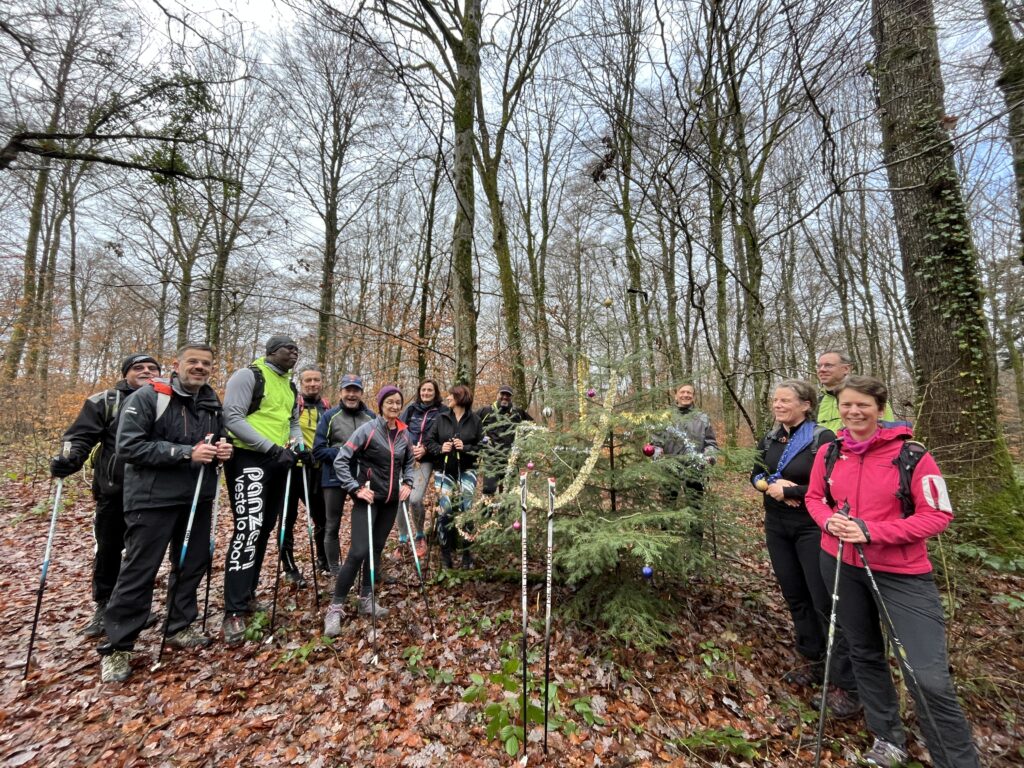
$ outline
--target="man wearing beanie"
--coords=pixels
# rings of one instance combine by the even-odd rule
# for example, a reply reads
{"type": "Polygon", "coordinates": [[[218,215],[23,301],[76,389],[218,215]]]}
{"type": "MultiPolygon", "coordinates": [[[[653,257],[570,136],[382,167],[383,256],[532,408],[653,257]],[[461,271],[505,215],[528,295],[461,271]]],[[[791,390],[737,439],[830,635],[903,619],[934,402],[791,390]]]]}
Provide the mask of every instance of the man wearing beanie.
{"type": "Polygon", "coordinates": [[[516,428],[519,423],[533,420],[529,413],[513,405],[513,389],[506,384],[499,388],[497,399],[493,404],[482,407],[477,414],[481,421],[483,436],[481,455],[481,467],[484,473],[482,491],[484,495],[491,496],[500,491],[501,482],[506,473],[508,460],[516,435],[516,428]]]}
{"type": "MultiPolygon", "coordinates": [[[[225,613],[222,628],[224,640],[231,644],[243,641],[248,616],[258,609],[256,591],[267,544],[284,504],[285,481],[298,458],[310,459],[309,454],[301,448],[303,438],[298,419],[297,392],[290,376],[300,354],[297,344],[289,336],[273,335],[266,342],[266,354],[233,374],[227,382],[224,401],[224,421],[236,449],[226,467],[234,524],[226,558],[224,595],[225,613]]],[[[301,493],[301,489],[292,488],[291,493],[301,493]]]]}
{"type": "Polygon", "coordinates": [[[95,610],[90,620],[80,632],[87,637],[99,637],[103,632],[103,613],[116,583],[121,564],[126,528],[123,505],[124,461],[115,457],[115,444],[121,404],[131,393],[161,373],[160,365],[154,357],[146,353],[135,353],[126,357],[121,365],[122,378],[111,388],[96,393],[87,398],[73,423],[60,440],[65,450],[51,461],[51,475],[55,478],[65,478],[78,471],[92,454],[92,491],[96,504],[94,523],[95,552],[92,585],[95,610]]]}

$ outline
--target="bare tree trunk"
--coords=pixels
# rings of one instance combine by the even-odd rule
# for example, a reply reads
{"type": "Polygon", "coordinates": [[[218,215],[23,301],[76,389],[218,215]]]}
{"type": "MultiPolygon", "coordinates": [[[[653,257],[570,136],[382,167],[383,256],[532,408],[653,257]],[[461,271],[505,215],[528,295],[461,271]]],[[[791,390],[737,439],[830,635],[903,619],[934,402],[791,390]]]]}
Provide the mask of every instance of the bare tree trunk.
{"type": "Polygon", "coordinates": [[[1018,234],[1021,246],[1018,256],[1024,264],[1024,41],[1015,38],[1013,29],[1004,0],[981,0],[992,38],[991,47],[999,60],[1002,71],[996,82],[1002,92],[1008,113],[1009,130],[1008,135],[1013,162],[1018,220],[1018,234]]]}
{"type": "Polygon", "coordinates": [[[986,323],[970,225],[953,158],[953,148],[942,121],[945,111],[934,15],[930,0],[874,0],[872,31],[877,47],[875,70],[878,87],[883,156],[887,168],[903,265],[916,365],[915,375],[920,411],[916,432],[932,450],[947,476],[958,508],[995,551],[1019,548],[1024,527],[1020,515],[1024,502],[997,420],[992,343],[986,323]]]}
{"type": "Polygon", "coordinates": [[[481,8],[480,0],[467,0],[464,9],[461,45],[453,52],[457,67],[453,110],[454,142],[453,179],[456,198],[455,222],[453,227],[452,264],[455,279],[454,294],[454,329],[456,361],[455,382],[475,386],[477,367],[477,317],[473,263],[473,245],[475,224],[474,133],[480,66],[481,8]]]}

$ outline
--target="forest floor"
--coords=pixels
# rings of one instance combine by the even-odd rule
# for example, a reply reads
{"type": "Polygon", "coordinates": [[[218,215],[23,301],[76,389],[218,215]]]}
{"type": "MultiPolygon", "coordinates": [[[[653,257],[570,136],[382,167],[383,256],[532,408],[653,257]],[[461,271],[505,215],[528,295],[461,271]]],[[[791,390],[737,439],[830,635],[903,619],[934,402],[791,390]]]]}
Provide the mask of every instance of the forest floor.
{"type": "MultiPolygon", "coordinates": [[[[512,716],[518,725],[520,586],[483,569],[433,581],[428,588],[439,638],[431,639],[410,563],[390,567],[403,583],[382,588],[381,600],[392,614],[379,622],[379,664],[373,664],[368,619],[349,620],[335,643],[323,640],[311,590],[282,589],[276,634],[232,648],[219,641],[198,652],[167,650],[162,668],[150,671],[159,647],[157,630],[142,633],[127,683],[102,685],[94,642],[76,634],[90,616],[91,500],[83,478],[67,482],[66,503],[59,520],[30,676],[21,681],[50,512],[49,482],[29,482],[11,472],[0,481],[0,651],[4,663],[0,703],[0,765],[201,766],[497,766],[514,764],[501,738],[487,738],[512,716]]],[[[676,605],[678,620],[669,646],[653,654],[620,647],[598,629],[568,623],[555,615],[550,666],[558,697],[546,758],[542,749],[542,725],[530,726],[527,763],[573,766],[812,766],[817,717],[807,703],[809,692],[784,683],[781,675],[794,664],[789,619],[761,545],[759,501],[737,474],[724,499],[740,533],[701,581],[669,588],[654,579],[648,587],[676,605]]],[[[956,678],[985,766],[1020,766],[1024,760],[1024,578],[959,567],[949,641],[956,678]]],[[[869,742],[863,721],[828,721],[823,766],[853,766],[869,742]]],[[[543,681],[543,586],[531,586],[530,669],[533,702],[538,703],[543,681]]],[[[209,629],[219,630],[222,575],[214,573],[209,629]]],[[[910,711],[911,751],[922,765],[931,765],[910,711]]],[[[512,556],[482,552],[479,559],[509,568],[512,556]]],[[[231,527],[221,514],[217,563],[231,527]]],[[[262,598],[270,600],[274,570],[265,567],[262,598]]],[[[166,564],[158,582],[156,605],[162,610],[166,564]]],[[[553,592],[555,607],[570,594],[564,587],[553,592]]],[[[305,552],[305,535],[297,533],[297,549],[305,552]]]]}

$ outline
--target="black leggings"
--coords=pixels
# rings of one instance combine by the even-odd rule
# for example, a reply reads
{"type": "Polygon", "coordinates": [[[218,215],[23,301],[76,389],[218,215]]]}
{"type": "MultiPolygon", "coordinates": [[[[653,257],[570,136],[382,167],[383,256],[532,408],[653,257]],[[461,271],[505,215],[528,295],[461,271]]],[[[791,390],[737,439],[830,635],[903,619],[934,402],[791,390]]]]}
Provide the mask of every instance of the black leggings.
{"type": "MultiPolygon", "coordinates": [[[[333,603],[338,604],[343,602],[351,589],[359,569],[368,558],[369,552],[369,542],[367,512],[367,502],[355,497],[351,518],[351,542],[347,556],[339,571],[335,585],[333,603]]],[[[379,571],[381,554],[395,521],[399,505],[397,501],[385,504],[374,503],[372,507],[372,528],[374,563],[375,574],[379,571]]],[[[364,573],[362,594],[369,594],[370,586],[369,568],[364,568],[364,573]]]]}
{"type": "MultiPolygon", "coordinates": [[[[944,616],[938,592],[931,574],[903,575],[873,571],[882,598],[922,691],[908,677],[906,683],[915,701],[918,721],[924,733],[933,764],[938,768],[976,768],[979,764],[970,727],[960,706],[949,671],[944,616]],[[922,706],[922,694],[934,721],[934,729],[922,706]]],[[[899,699],[891,676],[879,613],[867,575],[863,568],[844,564],[842,568],[837,608],[839,621],[848,641],[853,669],[868,728],[874,735],[900,746],[906,742],[899,712],[899,699]]],[[[835,558],[822,551],[820,557],[822,575],[828,583],[835,577],[835,558]]]]}

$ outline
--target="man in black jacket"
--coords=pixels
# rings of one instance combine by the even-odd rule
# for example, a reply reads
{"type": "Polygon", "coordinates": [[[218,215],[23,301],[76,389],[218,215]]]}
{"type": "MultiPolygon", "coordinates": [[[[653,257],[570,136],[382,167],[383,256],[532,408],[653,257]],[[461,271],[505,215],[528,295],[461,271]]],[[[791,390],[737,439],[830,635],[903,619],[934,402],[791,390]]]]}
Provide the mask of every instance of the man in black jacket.
{"type": "Polygon", "coordinates": [[[506,384],[499,389],[496,402],[480,409],[476,414],[480,419],[484,435],[481,453],[484,474],[482,490],[484,495],[492,496],[497,492],[502,491],[501,482],[505,475],[509,456],[516,437],[516,426],[524,421],[534,421],[529,413],[513,404],[513,389],[506,384]]]}
{"type": "Polygon", "coordinates": [[[213,349],[205,343],[189,343],[178,352],[170,380],[159,379],[133,393],[124,403],[117,435],[117,456],[126,462],[124,477],[124,503],[127,526],[125,558],[104,616],[106,639],[99,647],[103,682],[123,681],[130,675],[130,656],[151,607],[155,578],[167,547],[171,545],[172,570],[168,582],[168,593],[167,644],[181,649],[206,646],[211,640],[191,627],[198,615],[197,589],[210,559],[211,510],[218,483],[213,461],[224,462],[232,456],[232,445],[226,441],[220,400],[208,383],[213,367],[213,349]],[[196,502],[185,560],[179,569],[179,560],[195,497],[196,502]]]}
{"type": "Polygon", "coordinates": [[[154,357],[146,353],[134,353],[125,358],[121,366],[122,379],[112,388],[95,393],[86,400],[75,420],[60,441],[71,445],[67,455],[56,456],[51,462],[51,475],[55,478],[65,478],[79,471],[92,453],[93,472],[92,491],[96,504],[94,523],[95,555],[93,568],[92,591],[95,609],[92,617],[80,632],[87,637],[99,637],[103,632],[103,613],[115,585],[120,567],[126,527],[122,500],[124,463],[115,456],[115,442],[120,411],[124,400],[133,392],[160,374],[160,366],[154,357]]]}

